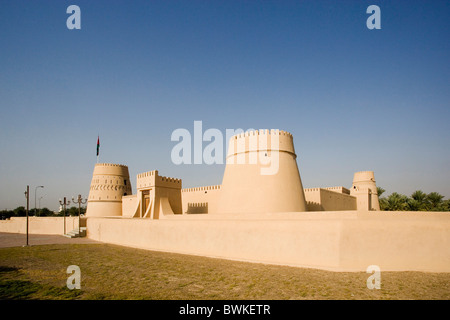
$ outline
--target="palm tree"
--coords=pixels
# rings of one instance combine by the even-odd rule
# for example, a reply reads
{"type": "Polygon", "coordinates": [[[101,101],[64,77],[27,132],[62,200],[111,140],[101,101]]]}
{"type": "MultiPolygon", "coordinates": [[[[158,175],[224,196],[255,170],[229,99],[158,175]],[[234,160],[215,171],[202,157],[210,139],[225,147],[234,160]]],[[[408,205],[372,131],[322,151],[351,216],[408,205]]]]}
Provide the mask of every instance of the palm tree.
{"type": "Polygon", "coordinates": [[[443,210],[443,200],[444,196],[436,192],[430,192],[426,197],[430,204],[430,210],[435,211],[443,210]]]}
{"type": "Polygon", "coordinates": [[[408,199],[409,198],[404,195],[399,194],[395,192],[394,191],[387,199],[387,206],[386,210],[393,211],[403,211],[407,209],[408,207],[407,201],[408,199]]]}
{"type": "Polygon", "coordinates": [[[424,209],[424,205],[420,201],[413,198],[408,198],[407,202],[408,210],[411,211],[417,211],[426,210],[424,209]]]}
{"type": "Polygon", "coordinates": [[[428,210],[429,204],[428,197],[427,199],[427,194],[420,190],[418,190],[412,193],[411,198],[413,199],[409,199],[408,204],[410,206],[410,210],[413,211],[424,211],[428,210]]]}

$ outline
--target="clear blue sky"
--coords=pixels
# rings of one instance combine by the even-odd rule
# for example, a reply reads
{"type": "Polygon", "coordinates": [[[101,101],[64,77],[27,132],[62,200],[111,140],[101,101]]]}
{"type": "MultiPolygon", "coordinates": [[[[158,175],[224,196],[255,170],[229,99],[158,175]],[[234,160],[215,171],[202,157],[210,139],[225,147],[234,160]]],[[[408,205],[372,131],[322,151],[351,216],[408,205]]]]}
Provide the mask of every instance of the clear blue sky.
{"type": "Polygon", "coordinates": [[[92,172],[96,161],[96,143],[98,133],[101,141],[100,162],[128,164],[134,188],[136,173],[157,169],[163,175],[183,179],[183,187],[221,184],[224,165],[173,165],[169,152],[176,143],[169,139],[176,128],[186,128],[192,132],[195,119],[203,121],[203,129],[272,128],[286,130],[293,134],[301,177],[305,187],[351,186],[354,171],[373,170],[378,184],[389,194],[396,191],[408,195],[418,189],[428,192],[436,191],[450,198],[450,18],[450,1],[323,1],[232,1],[228,0],[138,1],[0,1],[0,210],[26,204],[23,193],[29,184],[32,191],[29,206],[34,207],[35,186],[44,185],[37,193],[37,198],[42,196],[41,207],[58,208],[58,199],[65,196],[88,195],[92,172]],[[66,8],[73,3],[81,8],[81,30],[68,30],[66,8]],[[368,30],[366,8],[373,3],[381,8],[381,30],[368,30]]]}

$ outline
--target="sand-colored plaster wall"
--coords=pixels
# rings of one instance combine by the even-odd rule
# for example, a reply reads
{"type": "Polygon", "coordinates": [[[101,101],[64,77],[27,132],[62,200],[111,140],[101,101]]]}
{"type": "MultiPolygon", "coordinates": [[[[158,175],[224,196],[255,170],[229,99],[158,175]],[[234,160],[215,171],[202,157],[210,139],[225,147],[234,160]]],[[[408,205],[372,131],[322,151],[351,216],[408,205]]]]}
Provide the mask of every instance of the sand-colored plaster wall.
{"type": "Polygon", "coordinates": [[[122,216],[131,218],[135,216],[135,215],[139,213],[139,200],[137,196],[138,195],[132,195],[128,196],[123,196],[122,199],[122,216]]]}
{"type": "Polygon", "coordinates": [[[365,271],[369,265],[376,264],[383,270],[402,271],[406,270],[417,271],[450,272],[450,213],[410,213],[338,211],[340,212],[296,212],[253,214],[175,215],[163,220],[132,219],[120,218],[89,218],[87,222],[88,237],[97,240],[122,245],[148,249],[247,261],[315,268],[338,271],[365,271]]]}
{"type": "Polygon", "coordinates": [[[357,198],[348,194],[338,192],[325,189],[326,188],[308,188],[304,189],[307,206],[308,211],[324,211],[357,210],[357,198]]]}
{"type": "Polygon", "coordinates": [[[181,190],[182,202],[182,210],[183,214],[208,213],[212,213],[217,212],[217,207],[220,194],[220,185],[216,185],[212,186],[208,186],[191,188],[186,188],[181,190]]]}
{"type": "MultiPolygon", "coordinates": [[[[64,217],[29,217],[29,234],[53,234],[60,235],[64,234],[64,217]]],[[[26,217],[12,217],[7,220],[0,220],[0,232],[15,233],[26,233],[26,217]]],[[[65,217],[66,225],[66,233],[74,229],[78,228],[78,217],[65,217]]],[[[86,219],[81,217],[80,222],[81,227],[86,226],[86,219]]]]}

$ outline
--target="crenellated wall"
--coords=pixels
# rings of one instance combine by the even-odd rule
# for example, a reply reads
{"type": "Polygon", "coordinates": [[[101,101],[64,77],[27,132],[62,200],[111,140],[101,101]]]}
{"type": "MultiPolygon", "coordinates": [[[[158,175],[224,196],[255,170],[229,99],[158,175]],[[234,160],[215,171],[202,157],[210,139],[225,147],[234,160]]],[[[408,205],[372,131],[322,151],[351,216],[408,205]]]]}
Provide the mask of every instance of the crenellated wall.
{"type": "Polygon", "coordinates": [[[145,189],[145,188],[158,186],[159,187],[175,188],[177,189],[181,188],[182,180],[180,179],[161,176],[158,174],[158,170],[155,170],[147,172],[141,173],[137,175],[137,189],[145,189]]]}
{"type": "Polygon", "coordinates": [[[345,192],[345,188],[341,187],[333,187],[329,188],[308,188],[304,189],[305,193],[305,198],[307,202],[307,207],[308,211],[341,211],[356,210],[356,197],[350,195],[345,193],[337,192],[340,190],[345,192]]]}
{"type": "Polygon", "coordinates": [[[183,213],[191,214],[196,213],[212,213],[217,212],[217,206],[220,194],[221,189],[221,185],[215,185],[211,186],[198,187],[190,188],[186,188],[181,190],[182,198],[182,203],[183,213]]]}
{"type": "Polygon", "coordinates": [[[331,191],[337,192],[338,193],[346,194],[350,195],[350,190],[342,186],[336,186],[334,187],[327,187],[322,189],[325,189],[331,191]]]}
{"type": "Polygon", "coordinates": [[[122,207],[122,215],[125,217],[135,217],[157,219],[163,218],[165,215],[182,214],[182,207],[181,194],[182,180],[180,179],[160,176],[157,170],[154,170],[138,174],[136,179],[137,181],[137,194],[130,197],[125,197],[122,207]]]}

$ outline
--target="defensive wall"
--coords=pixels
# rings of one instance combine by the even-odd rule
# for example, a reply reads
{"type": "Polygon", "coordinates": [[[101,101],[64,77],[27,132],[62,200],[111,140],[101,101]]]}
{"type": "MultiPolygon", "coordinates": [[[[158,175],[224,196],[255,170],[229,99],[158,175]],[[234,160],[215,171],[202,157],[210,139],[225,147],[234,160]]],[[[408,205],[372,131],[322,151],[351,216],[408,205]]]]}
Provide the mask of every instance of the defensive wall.
{"type": "Polygon", "coordinates": [[[330,211],[353,210],[357,210],[357,201],[356,197],[342,192],[342,191],[349,190],[342,187],[331,187],[329,188],[308,188],[304,189],[306,202],[307,202],[307,211],[330,211]]]}
{"type": "Polygon", "coordinates": [[[88,218],[87,223],[87,236],[92,239],[109,243],[146,249],[253,262],[340,271],[365,271],[369,265],[378,265],[382,271],[409,271],[450,272],[450,214],[434,212],[405,212],[337,211],[335,212],[284,212],[257,214],[174,215],[161,220],[120,218],[88,218]]]}
{"type": "Polygon", "coordinates": [[[217,212],[217,207],[219,199],[221,187],[220,185],[214,185],[212,186],[207,186],[190,188],[186,188],[181,190],[182,198],[182,210],[183,214],[209,213],[213,212],[217,212]]]}
{"type": "MultiPolygon", "coordinates": [[[[274,130],[257,130],[236,135],[230,139],[222,185],[182,189],[182,179],[160,176],[157,170],[141,173],[136,176],[137,193],[133,196],[127,166],[111,164],[97,164],[94,169],[86,216],[87,237],[108,243],[147,249],[254,262],[341,271],[365,271],[369,265],[378,265],[382,271],[413,271],[450,272],[450,214],[434,212],[381,212],[373,171],[355,172],[351,190],[341,187],[303,189],[298,168],[292,135],[286,131],[274,130]]],[[[62,218],[30,218],[30,233],[63,234],[62,218]]],[[[0,231],[25,233],[24,218],[14,218],[8,221],[0,221],[0,231]]],[[[66,218],[66,232],[74,229],[78,218],[66,218]]]]}
{"type": "MultiPolygon", "coordinates": [[[[37,217],[33,216],[28,218],[28,232],[31,234],[40,234],[63,235],[64,231],[68,232],[78,228],[78,217],[65,217],[65,230],[64,227],[64,217],[37,217]]],[[[0,220],[0,232],[15,233],[26,233],[26,217],[11,217],[10,219],[4,220],[0,220]]],[[[80,227],[86,227],[86,218],[82,217],[80,220],[80,227]]]]}

